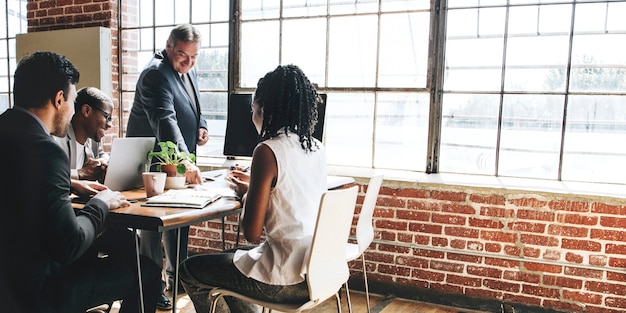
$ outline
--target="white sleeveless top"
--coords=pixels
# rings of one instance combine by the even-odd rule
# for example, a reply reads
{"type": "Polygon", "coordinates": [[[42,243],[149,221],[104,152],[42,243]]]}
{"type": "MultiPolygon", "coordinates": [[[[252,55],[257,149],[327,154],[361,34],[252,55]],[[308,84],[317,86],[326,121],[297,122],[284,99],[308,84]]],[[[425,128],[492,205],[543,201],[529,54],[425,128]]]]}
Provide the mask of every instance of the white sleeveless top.
{"type": "Polygon", "coordinates": [[[271,191],[269,205],[264,225],[265,242],[249,251],[241,250],[236,251],[234,257],[234,265],[246,276],[267,284],[276,285],[293,285],[303,281],[305,272],[305,261],[308,255],[316,220],[321,196],[327,189],[326,152],[320,141],[316,141],[319,149],[312,152],[306,152],[300,145],[298,135],[290,132],[288,136],[281,134],[277,137],[261,142],[272,150],[276,158],[278,170],[276,185],[271,191]]]}

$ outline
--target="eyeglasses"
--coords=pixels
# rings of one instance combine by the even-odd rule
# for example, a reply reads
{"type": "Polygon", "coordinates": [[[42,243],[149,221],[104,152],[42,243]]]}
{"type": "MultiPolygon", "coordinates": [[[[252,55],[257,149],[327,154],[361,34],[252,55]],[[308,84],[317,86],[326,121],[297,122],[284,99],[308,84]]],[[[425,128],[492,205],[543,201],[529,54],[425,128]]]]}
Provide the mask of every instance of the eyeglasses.
{"type": "Polygon", "coordinates": [[[112,120],[112,115],[99,108],[95,107],[91,107],[96,110],[97,110],[102,113],[105,118],[107,122],[111,122],[112,120]]]}

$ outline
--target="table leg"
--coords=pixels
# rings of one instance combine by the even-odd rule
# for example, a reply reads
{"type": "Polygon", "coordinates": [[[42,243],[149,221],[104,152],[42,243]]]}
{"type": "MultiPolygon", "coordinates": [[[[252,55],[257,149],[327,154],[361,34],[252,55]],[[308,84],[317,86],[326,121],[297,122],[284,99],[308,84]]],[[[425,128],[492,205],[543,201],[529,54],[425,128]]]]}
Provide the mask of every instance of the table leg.
{"type": "Polygon", "coordinates": [[[174,277],[172,293],[172,313],[176,313],[177,296],[179,275],[179,268],[180,240],[180,228],[176,228],[176,238],[177,236],[176,245],[176,259],[174,263],[173,261],[174,271],[174,277]]]}
{"type": "Polygon", "coordinates": [[[144,313],[145,311],[144,299],[143,294],[142,278],[141,271],[140,258],[139,241],[139,237],[136,228],[133,228],[133,233],[135,240],[136,257],[137,265],[137,269],[139,288],[139,292],[140,302],[141,312],[144,313]]]}

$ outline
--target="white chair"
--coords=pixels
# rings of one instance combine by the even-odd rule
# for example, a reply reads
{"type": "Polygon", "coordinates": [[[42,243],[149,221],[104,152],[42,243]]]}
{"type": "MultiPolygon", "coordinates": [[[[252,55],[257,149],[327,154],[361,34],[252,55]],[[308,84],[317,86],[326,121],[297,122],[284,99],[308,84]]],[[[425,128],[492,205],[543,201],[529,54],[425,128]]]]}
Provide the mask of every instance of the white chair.
{"type": "Polygon", "coordinates": [[[334,295],[337,302],[338,312],[341,313],[341,307],[339,295],[340,288],[349,279],[349,271],[345,255],[345,245],[350,233],[358,191],[358,185],[345,189],[329,190],[322,195],[319,206],[319,211],[313,236],[309,258],[306,262],[306,275],[309,293],[309,300],[303,303],[291,304],[268,302],[249,297],[230,290],[219,287],[212,290],[211,294],[214,298],[209,312],[214,312],[218,299],[223,296],[232,296],[261,306],[265,309],[287,312],[299,312],[315,307],[334,295]]]}
{"type": "MultiPolygon", "coordinates": [[[[383,175],[376,175],[371,177],[368,186],[356,227],[356,244],[352,243],[347,243],[346,254],[346,258],[348,262],[355,260],[360,256],[362,261],[367,307],[369,313],[371,309],[370,307],[369,294],[366,271],[364,252],[372,242],[374,237],[373,220],[373,212],[375,208],[376,202],[383,179],[383,175]]],[[[346,282],[345,286],[347,295],[350,293],[346,282]]]]}

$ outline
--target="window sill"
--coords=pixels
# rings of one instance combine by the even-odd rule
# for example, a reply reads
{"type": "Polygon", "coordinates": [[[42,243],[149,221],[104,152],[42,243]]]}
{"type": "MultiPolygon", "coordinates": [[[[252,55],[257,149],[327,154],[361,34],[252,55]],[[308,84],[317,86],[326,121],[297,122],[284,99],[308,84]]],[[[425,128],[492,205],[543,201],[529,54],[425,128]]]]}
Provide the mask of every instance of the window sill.
{"type": "MultiPolygon", "coordinates": [[[[337,176],[349,176],[354,178],[357,184],[366,184],[371,176],[379,173],[385,175],[385,186],[396,188],[415,188],[416,184],[433,186],[442,185],[461,187],[467,186],[471,187],[493,189],[505,191],[518,191],[559,194],[590,197],[605,197],[626,199],[626,186],[618,184],[610,184],[575,182],[564,182],[535,179],[518,178],[446,173],[434,174],[428,174],[420,172],[362,168],[358,167],[338,166],[329,165],[327,174],[337,176]]],[[[250,163],[250,158],[230,160],[223,158],[214,158],[200,157],[197,161],[199,166],[204,170],[210,170],[228,167],[235,164],[246,165],[250,163]]]]}

